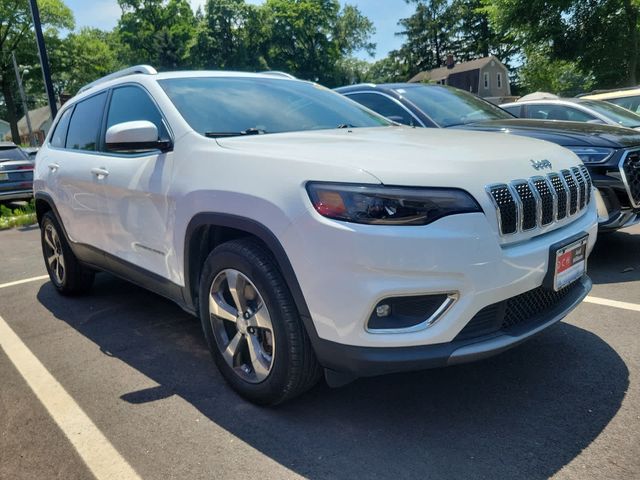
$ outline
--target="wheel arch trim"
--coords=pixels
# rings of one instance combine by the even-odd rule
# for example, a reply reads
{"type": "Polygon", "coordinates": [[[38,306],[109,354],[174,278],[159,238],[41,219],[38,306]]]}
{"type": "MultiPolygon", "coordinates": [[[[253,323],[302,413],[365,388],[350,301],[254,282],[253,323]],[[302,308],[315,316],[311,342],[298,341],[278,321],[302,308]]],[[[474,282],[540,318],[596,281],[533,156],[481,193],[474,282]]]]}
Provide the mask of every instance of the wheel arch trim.
{"type": "Polygon", "coordinates": [[[197,307],[193,292],[192,276],[193,278],[191,255],[193,236],[197,229],[204,226],[231,228],[252,235],[264,243],[273,255],[279,270],[287,284],[310,339],[314,344],[318,336],[311,319],[311,315],[293,267],[281,243],[272,231],[260,222],[249,218],[231,214],[210,212],[201,212],[192,217],[186,229],[184,244],[184,280],[185,284],[184,295],[187,304],[197,307]]]}

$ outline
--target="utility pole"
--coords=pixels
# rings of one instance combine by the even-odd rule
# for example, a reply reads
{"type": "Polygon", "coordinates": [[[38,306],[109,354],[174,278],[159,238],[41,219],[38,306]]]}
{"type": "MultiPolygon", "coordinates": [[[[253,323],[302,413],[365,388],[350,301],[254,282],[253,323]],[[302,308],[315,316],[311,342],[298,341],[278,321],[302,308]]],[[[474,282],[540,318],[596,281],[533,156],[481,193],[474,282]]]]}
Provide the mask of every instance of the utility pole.
{"type": "Polygon", "coordinates": [[[34,141],[32,126],[30,119],[29,112],[26,95],[23,86],[22,78],[19,70],[18,65],[15,54],[15,51],[12,51],[12,59],[19,91],[23,105],[28,130],[29,138],[29,143],[31,147],[35,147],[36,145],[34,141]]]}
{"type": "Polygon", "coordinates": [[[37,0],[30,0],[31,13],[33,18],[40,61],[49,103],[52,118],[52,122],[57,113],[57,105],[52,83],[48,57],[45,45],[37,2],[37,0]]]}

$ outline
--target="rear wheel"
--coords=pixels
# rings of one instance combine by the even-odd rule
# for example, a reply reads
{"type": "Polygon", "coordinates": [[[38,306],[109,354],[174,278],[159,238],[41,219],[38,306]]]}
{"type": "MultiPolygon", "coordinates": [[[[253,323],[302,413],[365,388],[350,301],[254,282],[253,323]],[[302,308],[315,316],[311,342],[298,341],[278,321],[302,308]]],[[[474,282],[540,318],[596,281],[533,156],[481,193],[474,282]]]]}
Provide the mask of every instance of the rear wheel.
{"type": "Polygon", "coordinates": [[[59,224],[52,212],[48,212],[42,217],[41,228],[41,239],[43,256],[48,273],[52,283],[61,294],[70,295],[84,293],[91,288],[94,278],[94,272],[81,264],[73,253],[63,234],[59,224]]]}
{"type": "Polygon", "coordinates": [[[251,239],[242,239],[226,243],[214,249],[205,262],[200,283],[200,309],[203,328],[209,347],[219,369],[229,384],[246,399],[260,404],[276,404],[298,395],[315,384],[320,376],[320,369],[290,293],[269,252],[259,243],[251,239]]]}

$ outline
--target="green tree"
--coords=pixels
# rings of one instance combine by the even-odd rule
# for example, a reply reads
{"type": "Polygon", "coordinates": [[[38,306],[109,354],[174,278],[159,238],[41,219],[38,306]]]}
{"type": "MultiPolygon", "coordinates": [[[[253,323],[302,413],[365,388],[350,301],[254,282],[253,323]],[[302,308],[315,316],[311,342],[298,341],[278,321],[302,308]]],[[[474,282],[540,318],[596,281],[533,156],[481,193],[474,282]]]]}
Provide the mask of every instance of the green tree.
{"type": "Polygon", "coordinates": [[[289,72],[301,78],[317,81],[333,86],[340,83],[340,74],[335,64],[348,57],[357,50],[364,49],[372,54],[375,47],[369,40],[375,30],[370,20],[363,16],[356,7],[348,5],[341,9],[339,0],[267,0],[263,7],[266,13],[269,35],[268,63],[270,68],[289,72]]]}
{"type": "Polygon", "coordinates": [[[521,52],[521,48],[515,43],[515,39],[509,29],[492,23],[487,12],[483,7],[482,0],[452,0],[449,8],[454,24],[453,30],[454,36],[453,44],[454,48],[452,52],[456,58],[465,61],[494,55],[509,67],[513,57],[521,52]]]}
{"type": "Polygon", "coordinates": [[[638,80],[640,51],[638,34],[640,11],[640,0],[483,0],[484,8],[493,23],[499,28],[509,29],[521,45],[531,49],[544,49],[550,59],[571,62],[575,61],[580,70],[594,74],[596,87],[612,87],[635,84],[638,80]]]}
{"type": "Polygon", "coordinates": [[[71,34],[52,45],[50,59],[53,69],[56,73],[54,80],[54,87],[58,95],[63,93],[72,95],[76,93],[80,87],[108,74],[123,68],[126,64],[119,58],[118,51],[122,46],[117,41],[113,33],[86,27],[77,32],[71,34]]]}
{"type": "MultiPolygon", "coordinates": [[[[18,62],[23,65],[30,65],[31,75],[37,74],[39,70],[36,45],[33,33],[33,24],[28,0],[14,0],[12,1],[0,1],[0,88],[11,129],[12,138],[17,144],[20,140],[17,125],[18,114],[23,110],[16,105],[15,97],[17,89],[11,54],[15,51],[18,62]]],[[[71,29],[75,26],[72,11],[60,0],[40,0],[39,5],[42,24],[47,44],[55,43],[60,29],[71,29]]]]}
{"type": "Polygon", "coordinates": [[[246,4],[244,0],[208,0],[204,8],[204,12],[199,11],[196,15],[198,25],[195,43],[190,53],[192,64],[199,68],[228,69],[246,69],[263,70],[268,67],[265,59],[267,46],[267,34],[265,14],[264,9],[253,5],[246,4]]]}
{"type": "Polygon", "coordinates": [[[582,92],[592,90],[594,83],[593,75],[583,72],[576,62],[564,60],[550,60],[548,53],[536,51],[527,53],[524,65],[519,69],[518,82],[522,94],[538,91],[548,91],[563,96],[574,96],[582,92]]]}
{"type": "Polygon", "coordinates": [[[454,33],[456,21],[448,0],[406,0],[407,3],[416,5],[416,10],[413,15],[398,22],[402,29],[397,35],[403,35],[407,37],[399,53],[410,66],[410,74],[412,74],[442,66],[448,53],[452,53],[454,48],[454,33]]]}
{"type": "Polygon", "coordinates": [[[187,66],[189,61],[189,52],[195,40],[196,26],[196,20],[188,0],[118,0],[122,13],[116,28],[119,37],[124,47],[122,54],[127,63],[133,64],[148,63],[160,69],[173,69],[187,66]]]}
{"type": "Polygon", "coordinates": [[[368,70],[368,81],[375,83],[403,82],[408,80],[412,71],[401,52],[397,51],[391,51],[388,56],[373,63],[368,70]]]}

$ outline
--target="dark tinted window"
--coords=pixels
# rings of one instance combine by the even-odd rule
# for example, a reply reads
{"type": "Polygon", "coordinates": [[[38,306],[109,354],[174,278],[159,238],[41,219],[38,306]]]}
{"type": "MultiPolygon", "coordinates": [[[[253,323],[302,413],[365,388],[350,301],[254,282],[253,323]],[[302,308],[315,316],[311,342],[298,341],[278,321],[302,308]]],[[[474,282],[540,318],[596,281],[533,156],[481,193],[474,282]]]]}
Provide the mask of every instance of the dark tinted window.
{"type": "Polygon", "coordinates": [[[29,159],[27,155],[23,150],[18,147],[12,147],[0,147],[0,161],[7,160],[24,160],[29,159]]]}
{"type": "Polygon", "coordinates": [[[132,86],[125,86],[114,90],[112,94],[107,121],[107,129],[112,126],[121,123],[133,121],[146,120],[156,125],[159,134],[159,138],[166,139],[169,137],[161,115],[155,104],[146,91],[138,87],[132,86]]]}
{"type": "Polygon", "coordinates": [[[358,93],[356,94],[349,94],[347,97],[357,102],[386,117],[403,124],[409,125],[413,125],[415,122],[414,118],[403,108],[390,98],[376,93],[358,93]]]}
{"type": "Polygon", "coordinates": [[[66,109],[59,121],[50,142],[52,147],[64,148],[71,116],[73,109],[73,107],[66,109]]]}
{"type": "Polygon", "coordinates": [[[99,133],[106,97],[106,91],[76,104],[74,112],[72,116],[67,135],[66,148],[93,151],[97,150],[97,144],[99,133]]]}
{"type": "Polygon", "coordinates": [[[364,127],[389,126],[389,122],[382,117],[369,112],[338,94],[318,85],[306,82],[272,78],[256,77],[196,77],[159,80],[160,84],[183,117],[195,131],[212,136],[223,134],[240,135],[249,131],[264,133],[276,133],[325,129],[333,129],[339,126],[364,127]]]}
{"type": "Polygon", "coordinates": [[[609,102],[620,106],[632,111],[640,114],[640,96],[634,96],[630,97],[626,97],[606,100],[609,102]]]}
{"type": "Polygon", "coordinates": [[[482,99],[464,91],[446,86],[432,85],[412,85],[394,90],[411,102],[435,122],[438,126],[443,128],[474,123],[486,120],[497,120],[514,118],[509,113],[482,99]]]}
{"type": "Polygon", "coordinates": [[[519,105],[514,105],[516,106],[511,106],[505,107],[501,106],[502,109],[505,110],[515,116],[518,117],[520,116],[521,108],[521,106],[519,105]]]}
{"type": "Polygon", "coordinates": [[[527,105],[527,118],[551,120],[585,122],[596,120],[596,117],[571,107],[559,105],[542,104],[538,105],[534,104],[527,105]]]}

